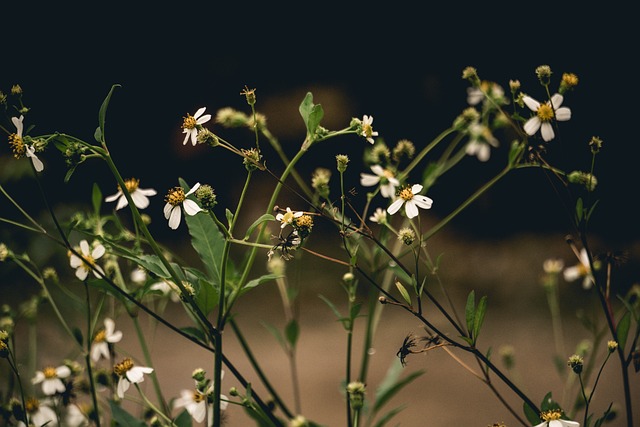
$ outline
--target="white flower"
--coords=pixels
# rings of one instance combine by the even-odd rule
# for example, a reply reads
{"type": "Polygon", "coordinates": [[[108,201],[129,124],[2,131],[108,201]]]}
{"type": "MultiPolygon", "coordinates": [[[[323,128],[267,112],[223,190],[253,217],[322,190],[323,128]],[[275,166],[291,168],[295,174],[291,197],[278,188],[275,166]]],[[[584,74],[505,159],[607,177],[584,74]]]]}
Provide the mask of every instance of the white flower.
{"type": "Polygon", "coordinates": [[[533,427],[580,427],[579,423],[574,421],[566,420],[560,418],[562,414],[560,410],[548,410],[550,411],[543,412],[540,416],[543,422],[533,427]]]}
{"type": "Polygon", "coordinates": [[[301,217],[304,213],[300,211],[295,212],[291,211],[290,207],[287,207],[285,213],[278,213],[276,216],[276,220],[281,221],[281,228],[283,228],[287,225],[291,225],[292,224],[294,219],[297,218],[301,217]]]}
{"type": "Polygon", "coordinates": [[[104,318],[104,329],[98,332],[94,338],[91,350],[91,357],[96,363],[102,356],[106,359],[110,359],[109,345],[120,341],[123,335],[121,331],[115,331],[115,322],[109,318],[104,318]]]}
{"type": "MultiPolygon", "coordinates": [[[[155,189],[145,189],[139,188],[139,179],[132,178],[125,181],[125,186],[128,192],[129,192],[134,203],[137,208],[143,209],[149,206],[149,200],[147,196],[152,196],[157,194],[155,189]]],[[[128,205],[128,201],[119,185],[117,193],[116,193],[105,198],[105,202],[111,202],[117,200],[116,209],[117,210],[121,209],[128,205]]]]}
{"type": "Polygon", "coordinates": [[[564,279],[569,282],[575,281],[583,277],[582,285],[584,289],[589,289],[593,285],[594,281],[590,266],[588,254],[586,249],[582,248],[580,252],[578,257],[579,263],[573,266],[567,268],[563,271],[564,279]]]}
{"type": "MultiPolygon", "coordinates": [[[[176,409],[184,407],[194,420],[199,423],[203,421],[208,410],[210,417],[208,425],[212,424],[211,416],[213,412],[213,405],[209,404],[207,397],[213,393],[213,385],[212,383],[204,393],[197,389],[188,390],[184,388],[181,392],[181,396],[174,401],[173,406],[176,409]]],[[[228,403],[228,397],[221,393],[220,398],[220,410],[226,410],[228,403]]],[[[221,373],[221,379],[224,378],[224,369],[221,373]]]]}
{"type": "Polygon", "coordinates": [[[35,384],[42,383],[42,390],[44,394],[49,396],[57,393],[61,393],[65,391],[67,386],[60,380],[71,376],[71,371],[69,367],[65,365],[63,365],[56,368],[48,366],[41,371],[37,371],[34,378],[32,379],[32,383],[35,384]]]}
{"type": "Polygon", "coordinates": [[[165,296],[169,296],[173,302],[178,302],[180,299],[180,291],[178,287],[172,281],[163,280],[152,284],[148,289],[153,290],[159,291],[165,296]]]}
{"type": "Polygon", "coordinates": [[[499,143],[498,139],[495,138],[488,127],[479,123],[472,123],[468,129],[470,137],[465,150],[467,155],[475,155],[480,161],[485,162],[489,159],[491,146],[498,147],[499,143]]]}
{"type": "Polygon", "coordinates": [[[373,136],[378,136],[378,132],[374,131],[372,126],[373,120],[373,116],[364,115],[361,124],[361,136],[365,137],[365,138],[370,144],[374,144],[373,136]]]}
{"type": "MultiPolygon", "coordinates": [[[[49,406],[51,402],[41,402],[35,398],[31,398],[26,401],[26,411],[28,415],[29,425],[40,426],[54,427],[58,425],[57,417],[55,411],[49,406]]],[[[24,424],[21,420],[17,425],[20,426],[24,426],[24,424]]]]}
{"type": "Polygon", "coordinates": [[[100,266],[96,264],[96,260],[103,256],[106,251],[103,245],[97,243],[92,250],[86,240],[82,240],[79,246],[79,250],[82,254],[82,258],[71,252],[70,259],[70,266],[76,269],[76,277],[81,280],[85,280],[87,277],[89,272],[92,271],[97,278],[101,277],[100,273],[104,274],[104,272],[100,266]]]}
{"type": "Polygon", "coordinates": [[[186,214],[192,216],[204,210],[205,209],[200,208],[196,202],[186,197],[192,194],[200,187],[200,183],[198,182],[185,194],[183,189],[180,187],[176,187],[169,191],[166,197],[166,203],[163,210],[165,218],[168,219],[169,228],[177,229],[181,220],[181,212],[180,205],[184,208],[186,214]]]}
{"type": "Polygon", "coordinates": [[[147,277],[147,272],[144,268],[140,267],[137,267],[131,271],[130,276],[132,282],[136,284],[142,284],[146,281],[147,277]]]}
{"type": "Polygon", "coordinates": [[[24,127],[23,123],[24,117],[22,114],[19,118],[13,116],[11,119],[16,128],[16,133],[10,137],[10,140],[13,139],[14,143],[19,143],[24,149],[24,156],[31,158],[33,165],[37,172],[41,172],[44,168],[43,164],[35,154],[35,147],[31,146],[25,145],[23,141],[23,133],[24,127]]]}
{"type": "Polygon", "coordinates": [[[185,146],[190,138],[193,146],[197,144],[198,127],[207,122],[212,118],[210,114],[203,115],[207,107],[202,107],[192,116],[188,114],[184,119],[183,126],[182,124],[183,132],[186,134],[183,143],[185,146]]]}
{"type": "Polygon", "coordinates": [[[387,212],[381,208],[379,206],[375,211],[369,218],[369,220],[376,223],[383,224],[387,222],[386,216],[387,212]]]}
{"type": "Polygon", "coordinates": [[[69,404],[66,408],[66,413],[64,416],[64,421],[63,425],[67,427],[82,427],[89,426],[89,421],[87,417],[80,409],[76,404],[69,404]]]}
{"type": "Polygon", "coordinates": [[[370,167],[374,174],[360,173],[361,178],[360,182],[362,186],[373,186],[380,183],[380,191],[382,196],[386,198],[392,198],[395,194],[395,190],[401,184],[390,169],[385,169],[379,165],[374,165],[370,167]]]}
{"type": "Polygon", "coordinates": [[[395,214],[405,203],[405,213],[409,219],[413,218],[418,215],[418,208],[427,209],[431,208],[433,200],[428,197],[416,194],[423,190],[423,186],[419,184],[415,184],[412,186],[403,188],[399,193],[399,195],[393,203],[387,208],[387,212],[392,215],[395,214]]]}
{"type": "Polygon", "coordinates": [[[144,367],[134,366],[133,361],[129,358],[125,358],[123,361],[115,365],[114,371],[119,378],[117,386],[117,394],[120,398],[124,398],[124,393],[127,391],[131,384],[140,383],[144,381],[144,374],[150,374],[155,370],[150,367],[144,367]]]}
{"type": "Polygon", "coordinates": [[[531,136],[540,130],[543,140],[547,142],[554,139],[555,135],[551,121],[554,117],[558,121],[568,121],[571,117],[571,110],[567,107],[561,107],[563,100],[563,96],[557,93],[551,97],[551,102],[547,102],[543,104],[529,96],[523,96],[523,102],[536,114],[524,123],[524,129],[527,134],[531,136]]]}

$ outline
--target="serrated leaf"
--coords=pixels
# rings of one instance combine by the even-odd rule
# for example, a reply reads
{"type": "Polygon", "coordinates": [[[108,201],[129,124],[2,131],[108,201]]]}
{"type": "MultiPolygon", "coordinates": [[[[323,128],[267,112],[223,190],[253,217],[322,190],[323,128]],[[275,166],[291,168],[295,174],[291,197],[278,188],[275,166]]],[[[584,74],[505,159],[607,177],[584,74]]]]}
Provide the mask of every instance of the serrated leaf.
{"type": "Polygon", "coordinates": [[[406,289],[400,282],[396,280],[395,284],[401,295],[405,301],[410,307],[411,305],[411,299],[406,289]]]}

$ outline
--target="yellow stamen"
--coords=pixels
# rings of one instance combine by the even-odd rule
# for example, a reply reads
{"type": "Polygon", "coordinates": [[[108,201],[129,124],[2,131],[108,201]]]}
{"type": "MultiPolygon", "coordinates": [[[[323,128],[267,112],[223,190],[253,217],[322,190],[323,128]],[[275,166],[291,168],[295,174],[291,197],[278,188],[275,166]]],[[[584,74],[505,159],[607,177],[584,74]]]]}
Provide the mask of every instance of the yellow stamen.
{"type": "Polygon", "coordinates": [[[408,187],[406,187],[400,191],[398,195],[400,198],[406,201],[412,200],[414,195],[410,188],[408,187]]]}
{"type": "Polygon", "coordinates": [[[363,122],[362,127],[362,134],[366,137],[368,138],[372,137],[373,131],[373,129],[371,125],[369,124],[364,124],[363,122]]]}
{"type": "Polygon", "coordinates": [[[197,121],[194,117],[189,114],[188,113],[186,118],[185,116],[183,123],[182,128],[187,129],[193,129],[197,126],[197,121]]]}
{"type": "Polygon", "coordinates": [[[43,373],[45,377],[45,378],[49,379],[53,378],[57,378],[57,377],[56,369],[53,367],[48,366],[50,367],[46,367],[43,369],[43,373]]]}
{"type": "Polygon", "coordinates": [[[114,366],[114,373],[119,376],[123,377],[126,373],[128,371],[134,367],[134,365],[133,361],[129,358],[125,358],[119,363],[114,366]]]}
{"type": "Polygon", "coordinates": [[[551,120],[554,116],[554,112],[552,106],[547,103],[543,104],[541,104],[537,111],[537,114],[541,121],[546,122],[551,120]]]}
{"type": "Polygon", "coordinates": [[[94,342],[97,343],[98,343],[106,341],[106,332],[105,330],[101,330],[95,335],[94,342]]]}
{"type": "Polygon", "coordinates": [[[550,410],[545,412],[541,413],[540,418],[544,421],[549,421],[558,420],[561,418],[562,414],[560,410],[550,410]]]}
{"type": "Polygon", "coordinates": [[[14,133],[9,135],[9,144],[12,148],[13,154],[16,159],[18,159],[24,156],[26,152],[25,144],[24,143],[22,137],[14,133]]]}
{"type": "Polygon", "coordinates": [[[198,403],[205,400],[206,396],[194,390],[193,395],[193,400],[198,403]]]}
{"type": "Polygon", "coordinates": [[[28,398],[25,403],[25,410],[29,413],[33,413],[37,411],[40,405],[40,403],[38,399],[34,398],[28,398]]]}
{"type": "Polygon", "coordinates": [[[131,193],[138,189],[139,183],[139,179],[131,178],[132,179],[125,180],[125,186],[128,192],[131,193]]]}
{"type": "Polygon", "coordinates": [[[184,189],[180,187],[174,187],[174,188],[170,190],[165,198],[165,201],[173,206],[177,206],[182,203],[185,199],[186,197],[185,196],[184,189]]]}

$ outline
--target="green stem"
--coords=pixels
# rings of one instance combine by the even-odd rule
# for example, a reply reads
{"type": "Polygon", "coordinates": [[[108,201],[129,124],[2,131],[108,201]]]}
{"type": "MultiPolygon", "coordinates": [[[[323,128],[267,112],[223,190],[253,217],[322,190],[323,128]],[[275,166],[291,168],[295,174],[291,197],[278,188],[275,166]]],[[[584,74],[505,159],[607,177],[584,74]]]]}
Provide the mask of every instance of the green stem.
{"type": "Polygon", "coordinates": [[[94,409],[93,413],[95,422],[97,427],[100,427],[100,412],[97,399],[96,390],[92,368],[91,357],[91,347],[93,334],[90,293],[87,282],[83,281],[86,296],[87,318],[87,347],[85,355],[85,363],[87,367],[87,374],[89,379],[91,396],[94,409]]]}
{"type": "MultiPolygon", "coordinates": [[[[147,366],[153,366],[151,355],[147,344],[146,339],[139,322],[138,316],[134,315],[133,314],[132,318],[134,326],[141,348],[146,365],[147,366]]],[[[163,409],[166,413],[170,412],[169,408],[163,396],[159,381],[155,369],[150,375],[152,380],[157,399],[161,404],[163,409]]]]}
{"type": "Polygon", "coordinates": [[[426,155],[442,141],[445,137],[454,132],[454,128],[449,128],[444,131],[428,144],[411,162],[398,176],[398,180],[403,181],[410,173],[422,160],[426,155]]]}

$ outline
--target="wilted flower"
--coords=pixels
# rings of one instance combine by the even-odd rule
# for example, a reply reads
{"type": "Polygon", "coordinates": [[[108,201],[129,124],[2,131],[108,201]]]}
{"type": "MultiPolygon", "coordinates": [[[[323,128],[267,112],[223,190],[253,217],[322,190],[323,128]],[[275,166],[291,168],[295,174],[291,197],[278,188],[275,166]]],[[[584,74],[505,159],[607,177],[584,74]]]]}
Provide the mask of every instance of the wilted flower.
{"type": "Polygon", "coordinates": [[[96,264],[96,260],[103,256],[105,254],[106,250],[102,244],[98,243],[91,249],[86,239],[79,242],[79,250],[82,257],[80,257],[73,253],[70,253],[70,266],[76,269],[76,277],[81,280],[85,280],[87,277],[89,272],[93,271],[95,277],[100,278],[102,273],[104,276],[104,272],[100,266],[96,264]]]}
{"type": "Polygon", "coordinates": [[[35,376],[32,380],[32,384],[37,384],[42,383],[42,390],[45,395],[53,395],[57,393],[61,393],[65,391],[66,387],[62,380],[70,376],[71,372],[70,368],[65,365],[62,365],[55,368],[50,366],[46,367],[41,371],[36,371],[35,376]]]}
{"type": "MultiPolygon", "coordinates": [[[[137,208],[143,209],[149,206],[149,200],[147,196],[152,196],[157,194],[155,189],[145,189],[139,188],[139,179],[132,178],[124,181],[126,189],[129,192],[134,203],[137,208]]],[[[123,208],[128,205],[128,201],[123,192],[121,187],[118,185],[118,192],[105,198],[106,203],[118,200],[115,209],[118,210],[123,208]]]]}

